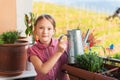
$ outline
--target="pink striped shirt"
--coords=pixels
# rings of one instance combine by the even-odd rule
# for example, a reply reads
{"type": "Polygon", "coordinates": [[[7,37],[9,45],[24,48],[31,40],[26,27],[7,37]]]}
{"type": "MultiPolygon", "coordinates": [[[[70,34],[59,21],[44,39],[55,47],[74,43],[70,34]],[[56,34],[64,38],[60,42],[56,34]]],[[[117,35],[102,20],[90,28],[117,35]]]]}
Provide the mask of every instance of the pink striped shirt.
{"type": "MultiPolygon", "coordinates": [[[[39,41],[30,47],[29,46],[27,53],[28,51],[28,59],[29,61],[29,57],[33,55],[34,55],[38,56],[43,63],[47,61],[53,54],[54,56],[54,54],[57,49],[58,40],[53,38],[51,41],[50,45],[47,47],[40,43],[39,41]]],[[[61,67],[62,65],[67,63],[67,55],[64,53],[59,59],[52,69],[45,75],[43,75],[38,71],[36,69],[37,75],[35,79],[36,80],[67,80],[65,73],[64,74],[61,70],[61,67]]]]}

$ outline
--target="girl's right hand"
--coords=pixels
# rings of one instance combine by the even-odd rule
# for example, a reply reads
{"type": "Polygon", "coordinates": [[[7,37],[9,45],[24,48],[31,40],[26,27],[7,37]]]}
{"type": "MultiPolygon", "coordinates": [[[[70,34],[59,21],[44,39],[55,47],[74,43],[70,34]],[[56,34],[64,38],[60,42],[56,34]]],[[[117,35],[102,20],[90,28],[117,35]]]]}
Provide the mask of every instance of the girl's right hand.
{"type": "Polygon", "coordinates": [[[67,45],[65,42],[66,41],[60,40],[58,42],[58,52],[64,53],[65,49],[66,51],[67,45]]]}

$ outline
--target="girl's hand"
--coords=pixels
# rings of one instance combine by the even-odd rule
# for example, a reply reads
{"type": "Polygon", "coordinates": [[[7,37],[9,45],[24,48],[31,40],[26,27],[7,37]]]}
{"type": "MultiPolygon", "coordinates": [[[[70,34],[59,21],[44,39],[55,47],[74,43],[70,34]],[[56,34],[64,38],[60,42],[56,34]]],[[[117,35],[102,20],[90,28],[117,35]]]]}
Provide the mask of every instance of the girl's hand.
{"type": "Polygon", "coordinates": [[[67,47],[67,43],[66,45],[65,41],[59,40],[58,43],[58,48],[57,52],[59,52],[63,53],[66,49],[67,47]]]}

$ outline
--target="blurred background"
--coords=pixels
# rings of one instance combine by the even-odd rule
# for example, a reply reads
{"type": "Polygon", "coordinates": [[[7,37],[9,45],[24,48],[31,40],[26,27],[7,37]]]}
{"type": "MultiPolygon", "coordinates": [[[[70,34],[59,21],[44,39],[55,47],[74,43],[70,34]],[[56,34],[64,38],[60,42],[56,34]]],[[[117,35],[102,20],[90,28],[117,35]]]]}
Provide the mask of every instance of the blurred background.
{"type": "Polygon", "coordinates": [[[57,30],[55,36],[55,37],[59,37],[62,34],[67,32],[67,30],[72,29],[80,28],[79,29],[83,32],[81,33],[86,33],[87,30],[90,29],[90,32],[93,33],[94,39],[96,42],[96,43],[93,47],[92,45],[92,50],[96,50],[100,52],[100,55],[104,56],[108,56],[110,52],[111,57],[113,54],[120,53],[119,46],[120,48],[120,37],[119,39],[120,31],[120,17],[118,12],[118,16],[114,17],[115,18],[111,17],[116,13],[116,10],[120,8],[120,0],[83,0],[33,0],[33,13],[37,14],[35,15],[46,14],[50,14],[55,18],[57,25],[57,30]],[[110,47],[113,46],[113,47],[111,50],[110,47]],[[105,49],[106,53],[104,52],[105,49]],[[104,47],[104,50],[103,49],[104,47]]]}
{"type": "Polygon", "coordinates": [[[25,32],[24,34],[26,27],[24,21],[24,15],[29,13],[30,12],[34,13],[37,17],[38,16],[42,14],[48,14],[52,15],[55,19],[57,24],[55,37],[59,38],[58,37],[62,34],[67,32],[68,31],[66,30],[79,28],[81,30],[82,34],[86,33],[87,30],[90,29],[90,31],[93,35],[95,44],[91,47],[92,50],[96,50],[99,51],[102,56],[108,55],[108,53],[111,53],[111,56],[116,53],[120,54],[120,48],[119,50],[120,44],[120,37],[119,39],[120,33],[120,13],[119,15],[120,9],[118,12],[117,10],[120,8],[120,0],[10,0],[12,1],[6,0],[0,0],[0,11],[1,9],[0,18],[0,34],[6,31],[13,30],[17,30],[21,32],[22,32],[21,35],[25,35],[25,32]],[[105,54],[102,48],[103,47],[106,52],[105,54]],[[117,11],[117,15],[116,16],[114,15],[116,12],[117,11]],[[113,46],[111,49],[111,45],[113,46]]]}

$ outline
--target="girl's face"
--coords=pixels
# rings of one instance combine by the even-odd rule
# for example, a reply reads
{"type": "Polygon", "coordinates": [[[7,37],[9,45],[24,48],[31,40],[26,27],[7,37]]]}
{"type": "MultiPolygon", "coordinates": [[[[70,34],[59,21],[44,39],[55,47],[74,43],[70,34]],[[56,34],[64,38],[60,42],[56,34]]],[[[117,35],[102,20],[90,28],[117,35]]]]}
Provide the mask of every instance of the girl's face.
{"type": "Polygon", "coordinates": [[[35,28],[35,33],[38,37],[41,43],[48,45],[50,42],[53,35],[55,31],[54,27],[53,26],[50,21],[47,20],[47,19],[43,19],[39,21],[38,22],[35,28]]]}

